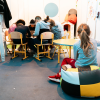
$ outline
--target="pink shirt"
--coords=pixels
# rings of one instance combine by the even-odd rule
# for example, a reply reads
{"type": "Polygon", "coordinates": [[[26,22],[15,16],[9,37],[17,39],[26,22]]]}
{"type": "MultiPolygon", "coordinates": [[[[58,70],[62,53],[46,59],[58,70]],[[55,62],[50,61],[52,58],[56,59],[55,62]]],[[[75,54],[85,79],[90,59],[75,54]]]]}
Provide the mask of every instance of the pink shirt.
{"type": "Polygon", "coordinates": [[[17,24],[12,24],[9,28],[8,33],[13,32],[17,26],[15,25],[17,24]]]}

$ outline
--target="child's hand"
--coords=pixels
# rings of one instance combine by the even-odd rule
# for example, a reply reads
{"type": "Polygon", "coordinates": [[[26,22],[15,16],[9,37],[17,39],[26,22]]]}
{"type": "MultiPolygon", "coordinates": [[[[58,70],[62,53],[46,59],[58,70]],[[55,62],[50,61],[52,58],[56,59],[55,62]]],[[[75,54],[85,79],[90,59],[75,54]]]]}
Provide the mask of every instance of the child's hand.
{"type": "Polygon", "coordinates": [[[63,65],[62,64],[62,69],[66,71],[67,69],[67,67],[63,65]]]}
{"type": "Polygon", "coordinates": [[[67,64],[63,65],[62,64],[62,69],[66,71],[68,68],[72,68],[71,65],[67,64]]]}

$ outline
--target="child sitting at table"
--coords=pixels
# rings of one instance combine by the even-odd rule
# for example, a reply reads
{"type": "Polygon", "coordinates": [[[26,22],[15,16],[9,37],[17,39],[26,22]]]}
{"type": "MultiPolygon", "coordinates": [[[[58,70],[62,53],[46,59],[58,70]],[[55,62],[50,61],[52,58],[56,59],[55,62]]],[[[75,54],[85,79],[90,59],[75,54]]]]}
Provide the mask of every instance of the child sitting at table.
{"type": "MultiPolygon", "coordinates": [[[[37,57],[37,48],[33,45],[37,44],[40,44],[41,42],[41,41],[40,37],[41,33],[46,32],[50,32],[50,23],[49,22],[45,22],[45,20],[48,20],[47,17],[44,21],[43,19],[42,21],[40,16],[36,16],[35,19],[36,24],[35,33],[33,35],[38,37],[34,39],[30,39],[28,43],[30,49],[34,51],[36,53],[32,55],[34,56],[32,57],[37,57]]],[[[40,52],[44,51],[42,50],[42,46],[40,46],[39,49],[40,52]]]]}
{"type": "Polygon", "coordinates": [[[57,25],[55,25],[55,22],[51,19],[49,20],[50,24],[50,28],[52,33],[54,33],[54,40],[59,39],[61,39],[61,32],[57,25]]]}
{"type": "Polygon", "coordinates": [[[31,37],[32,36],[35,30],[35,20],[32,19],[30,22],[29,29],[31,33],[31,37]]]}
{"type": "Polygon", "coordinates": [[[97,42],[97,41],[89,37],[91,32],[90,33],[90,29],[88,25],[86,24],[81,24],[78,28],[77,33],[78,31],[78,35],[80,39],[77,43],[75,43],[73,47],[74,55],[74,59],[68,58],[64,58],[61,65],[59,72],[58,74],[57,72],[57,74],[53,76],[49,76],[48,78],[53,81],[58,82],[60,82],[61,72],[61,68],[64,68],[62,69],[67,70],[67,68],[71,68],[70,67],[75,68],[91,65],[95,65],[95,66],[99,65],[97,63],[97,46],[100,46],[100,41],[97,42]]]}

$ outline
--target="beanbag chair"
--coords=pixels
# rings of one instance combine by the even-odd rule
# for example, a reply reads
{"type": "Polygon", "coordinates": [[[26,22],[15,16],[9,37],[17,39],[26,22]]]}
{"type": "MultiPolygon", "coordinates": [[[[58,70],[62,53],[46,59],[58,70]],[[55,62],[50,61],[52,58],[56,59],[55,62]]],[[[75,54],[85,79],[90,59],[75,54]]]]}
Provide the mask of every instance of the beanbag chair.
{"type": "Polygon", "coordinates": [[[68,71],[63,71],[65,70],[61,69],[61,75],[62,79],[61,77],[61,82],[60,82],[62,90],[67,94],[72,96],[83,97],[90,97],[94,98],[95,97],[99,97],[100,95],[100,68],[96,66],[90,65],[92,66],[87,66],[79,68],[70,68],[66,70],[68,71]]]}
{"type": "Polygon", "coordinates": [[[76,24],[77,20],[77,18],[75,14],[72,14],[68,16],[68,21],[73,24],[76,24]]]}

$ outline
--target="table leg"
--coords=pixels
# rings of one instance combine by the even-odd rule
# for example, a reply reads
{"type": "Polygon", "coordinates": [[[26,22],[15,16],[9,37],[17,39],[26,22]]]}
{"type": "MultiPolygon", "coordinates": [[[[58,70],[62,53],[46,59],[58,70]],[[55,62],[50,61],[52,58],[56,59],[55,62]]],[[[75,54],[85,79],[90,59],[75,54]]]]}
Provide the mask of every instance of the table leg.
{"type": "Polygon", "coordinates": [[[60,58],[61,46],[59,44],[58,49],[58,63],[60,63],[60,58]]]}
{"type": "Polygon", "coordinates": [[[69,58],[71,58],[71,46],[69,46],[69,58]]]}

